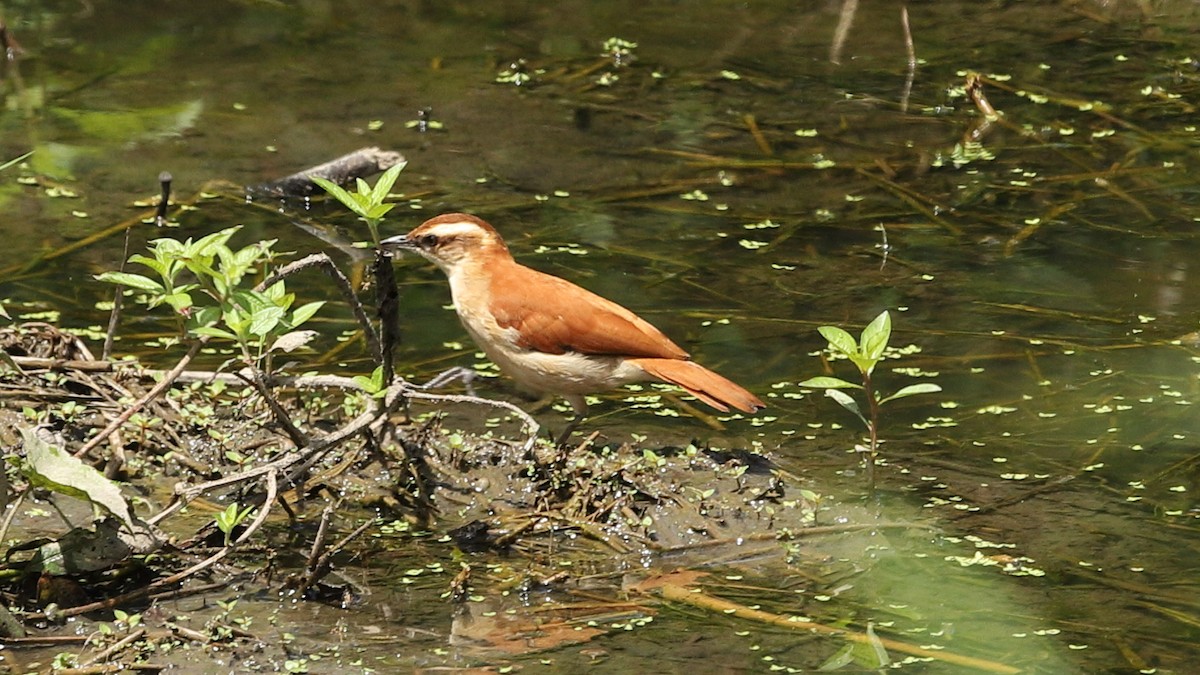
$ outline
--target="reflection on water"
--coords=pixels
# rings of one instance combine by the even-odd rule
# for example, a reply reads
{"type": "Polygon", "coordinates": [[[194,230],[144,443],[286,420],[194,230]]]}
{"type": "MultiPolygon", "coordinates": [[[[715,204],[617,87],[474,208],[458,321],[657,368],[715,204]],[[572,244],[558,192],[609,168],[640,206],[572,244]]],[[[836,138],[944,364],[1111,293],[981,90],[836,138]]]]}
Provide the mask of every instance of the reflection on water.
{"type": "MultiPolygon", "coordinates": [[[[520,259],[634,307],[711,365],[765,395],[772,407],[756,422],[730,420],[718,443],[761,446],[807,477],[830,505],[860,500],[852,456],[854,419],[794,383],[821,372],[819,324],[859,327],[885,307],[895,311],[896,343],[921,347],[879,374],[887,391],[923,378],[941,384],[943,394],[901,401],[885,412],[882,519],[928,518],[947,534],[888,543],[886,562],[870,562],[868,543],[823,558],[851,561],[854,591],[831,614],[900,624],[968,652],[1029,666],[1183,670],[1196,659],[1195,552],[1197,548],[1197,292],[1191,286],[1198,212],[1190,169],[1197,143],[1196,5],[1113,3],[915,4],[908,10],[917,63],[906,112],[898,105],[908,71],[902,26],[895,8],[860,6],[851,22],[834,6],[601,3],[313,3],[298,6],[108,3],[35,12],[15,2],[5,18],[27,53],[5,71],[0,160],[36,149],[29,167],[0,172],[0,201],[10,263],[22,263],[133,216],[132,201],[153,195],[158,172],[169,168],[184,200],[214,179],[251,184],[371,144],[401,150],[410,160],[391,227],[398,232],[439,211],[483,213],[502,230],[520,259]],[[981,71],[989,103],[1002,114],[987,127],[962,88],[967,70],[981,71]],[[839,24],[846,31],[836,66],[828,60],[839,24]]],[[[125,256],[115,235],[41,265],[8,267],[1,291],[16,314],[58,309],[66,327],[101,326],[106,291],[89,279],[125,256]]],[[[401,263],[408,325],[404,357],[418,372],[475,362],[450,311],[442,281],[424,265],[401,263]]],[[[308,252],[325,246],[291,224],[299,217],[356,227],[337,213],[215,199],[179,219],[183,236],[244,222],[248,237],[279,237],[280,248],[308,252]]],[[[713,433],[690,420],[666,420],[610,395],[593,423],[618,443],[636,432],[672,442],[713,433]]],[[[690,669],[713,652],[687,649],[669,668],[690,669]]],[[[814,658],[779,647],[778,665],[811,666],[814,658]]],[[[161,331],[129,317],[126,336],[161,331]]],[[[720,643],[756,667],[747,645],[720,643]]],[[[330,334],[348,325],[335,309],[328,314],[330,334]]],[[[728,625],[697,627],[724,641],[728,625]]],[[[816,641],[818,663],[838,646],[816,641]]],[[[149,227],[135,229],[135,243],[157,235],[149,227]]],[[[658,637],[626,648],[640,656],[658,637]]],[[[325,294],[315,280],[299,293],[325,294]]]]}

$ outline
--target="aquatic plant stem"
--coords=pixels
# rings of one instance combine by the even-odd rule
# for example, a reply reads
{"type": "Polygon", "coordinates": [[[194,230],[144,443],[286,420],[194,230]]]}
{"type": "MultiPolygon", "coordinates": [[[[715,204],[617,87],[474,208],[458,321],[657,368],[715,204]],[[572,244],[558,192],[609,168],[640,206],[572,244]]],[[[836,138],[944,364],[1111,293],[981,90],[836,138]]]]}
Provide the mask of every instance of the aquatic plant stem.
{"type": "Polygon", "coordinates": [[[753,608],[705,593],[690,585],[673,582],[666,577],[650,579],[637,586],[641,592],[655,591],[665,600],[681,603],[723,614],[758,622],[795,631],[809,631],[820,634],[837,636],[852,642],[867,644],[876,642],[889,650],[992,673],[1013,674],[1020,672],[1018,668],[998,662],[942,651],[936,651],[899,641],[808,621],[798,621],[796,617],[777,614],[753,608]]]}
{"type": "Polygon", "coordinates": [[[871,373],[870,369],[863,371],[863,381],[864,389],[868,403],[868,418],[869,444],[865,459],[866,465],[865,469],[867,477],[869,491],[873,494],[875,489],[875,463],[877,455],[878,441],[879,397],[872,384],[871,373]]]}

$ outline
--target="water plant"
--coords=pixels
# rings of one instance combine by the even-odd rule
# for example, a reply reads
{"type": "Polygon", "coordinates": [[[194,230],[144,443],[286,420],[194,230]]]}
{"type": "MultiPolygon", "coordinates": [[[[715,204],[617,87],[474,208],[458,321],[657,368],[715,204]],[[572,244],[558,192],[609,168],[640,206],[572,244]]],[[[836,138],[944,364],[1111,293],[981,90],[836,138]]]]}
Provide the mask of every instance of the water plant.
{"type": "Polygon", "coordinates": [[[923,382],[905,386],[885,397],[875,388],[873,377],[876,365],[885,358],[892,329],[890,313],[885,310],[866,326],[857,341],[850,333],[836,326],[820,326],[817,331],[828,341],[828,349],[835,358],[849,360],[858,370],[862,384],[857,384],[834,376],[817,376],[801,382],[800,386],[825,390],[826,395],[858,418],[868,430],[868,444],[855,446],[863,454],[869,488],[873,491],[875,483],[874,468],[878,454],[880,407],[886,403],[914,395],[942,391],[938,384],[923,382]],[[865,414],[855,399],[844,390],[857,389],[862,391],[867,404],[867,410],[865,414]]]}
{"type": "Polygon", "coordinates": [[[262,290],[244,287],[244,279],[272,262],[276,255],[273,250],[274,240],[261,241],[235,250],[227,244],[239,227],[230,227],[197,239],[158,238],[150,242],[149,255],[135,254],[128,260],[149,269],[153,274],[147,275],[125,272],[106,272],[96,276],[97,280],[124,285],[142,293],[140,299],[151,309],[165,304],[172,309],[182,331],[191,336],[234,340],[248,364],[262,360],[278,343],[292,349],[309,334],[296,332],[296,328],[310,319],[325,302],[317,301],[294,307],[295,295],[287,292],[284,282],[280,281],[262,290]]]}

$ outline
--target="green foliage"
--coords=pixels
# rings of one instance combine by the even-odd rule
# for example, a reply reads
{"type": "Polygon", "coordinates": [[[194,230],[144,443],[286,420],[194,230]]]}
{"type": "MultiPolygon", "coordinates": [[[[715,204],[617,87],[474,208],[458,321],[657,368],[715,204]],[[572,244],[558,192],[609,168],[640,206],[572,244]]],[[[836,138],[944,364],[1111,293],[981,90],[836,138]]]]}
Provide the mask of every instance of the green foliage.
{"type": "Polygon", "coordinates": [[[352,380],[362,388],[364,392],[375,398],[381,398],[387,394],[386,388],[387,384],[384,379],[384,368],[381,366],[374,369],[370,377],[361,375],[354,376],[352,380]]]}
{"type": "Polygon", "coordinates": [[[905,386],[890,395],[882,397],[873,387],[872,378],[875,368],[885,357],[892,331],[890,314],[885,310],[866,326],[857,340],[845,330],[832,326],[822,326],[817,329],[827,341],[830,352],[836,356],[844,357],[854,364],[862,380],[862,385],[831,376],[817,376],[801,382],[800,386],[825,390],[826,395],[858,418],[870,432],[870,445],[866,448],[868,472],[873,488],[873,468],[878,448],[879,408],[885,403],[910,396],[941,391],[941,386],[931,383],[920,383],[905,386]],[[864,392],[868,407],[865,414],[855,399],[843,389],[858,389],[864,392]]]}
{"type": "Polygon", "coordinates": [[[141,300],[151,308],[167,304],[183,322],[182,328],[190,335],[233,340],[241,346],[246,359],[258,358],[270,350],[276,342],[310,319],[325,303],[313,302],[294,308],[295,295],[287,292],[284,282],[280,281],[261,291],[242,286],[245,279],[271,262],[276,255],[272,248],[276,240],[261,241],[235,250],[227,244],[240,227],[231,227],[195,240],[157,239],[150,242],[149,255],[135,254],[128,260],[148,268],[153,274],[149,275],[123,272],[107,272],[96,276],[98,280],[123,285],[142,292],[141,300]]]}
{"type": "Polygon", "coordinates": [[[373,187],[361,178],[356,180],[356,192],[351,192],[324,178],[313,177],[312,180],[362,219],[369,228],[373,244],[377,247],[380,243],[379,226],[384,217],[395,205],[383,203],[406,164],[402,162],[387,170],[379,179],[373,187]]]}
{"type": "Polygon", "coordinates": [[[218,528],[225,536],[225,545],[229,546],[231,542],[232,532],[238,526],[253,512],[254,507],[250,506],[243,509],[239,509],[239,505],[235,502],[230,504],[226,509],[216,514],[215,518],[215,522],[218,528]]]}

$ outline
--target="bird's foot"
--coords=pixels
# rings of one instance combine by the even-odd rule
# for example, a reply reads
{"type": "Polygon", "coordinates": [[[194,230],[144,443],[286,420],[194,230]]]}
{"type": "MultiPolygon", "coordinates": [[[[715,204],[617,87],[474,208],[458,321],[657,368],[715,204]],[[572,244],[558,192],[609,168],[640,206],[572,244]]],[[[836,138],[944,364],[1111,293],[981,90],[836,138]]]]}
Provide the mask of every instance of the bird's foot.
{"type": "Polygon", "coordinates": [[[440,373],[425,383],[418,387],[423,390],[437,389],[445,386],[457,380],[462,382],[468,394],[472,396],[476,396],[473,386],[473,382],[477,375],[477,371],[469,367],[456,366],[440,373]]]}

